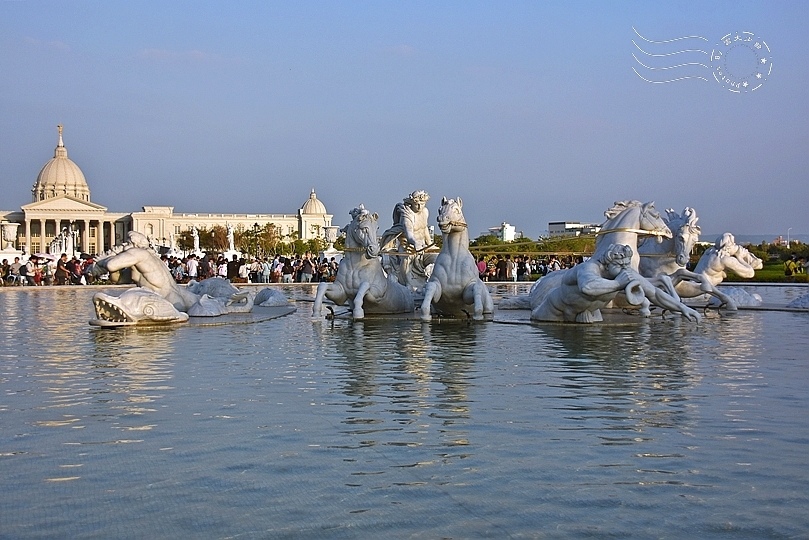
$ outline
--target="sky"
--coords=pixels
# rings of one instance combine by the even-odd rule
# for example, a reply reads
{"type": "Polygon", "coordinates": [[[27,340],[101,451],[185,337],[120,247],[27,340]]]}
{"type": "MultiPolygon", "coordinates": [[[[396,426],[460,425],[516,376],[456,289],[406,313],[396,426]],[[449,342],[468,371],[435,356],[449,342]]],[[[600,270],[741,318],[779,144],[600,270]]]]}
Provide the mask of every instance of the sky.
{"type": "Polygon", "coordinates": [[[655,201],[657,209],[694,207],[703,233],[809,235],[809,32],[809,3],[800,1],[633,2],[315,1],[298,2],[0,1],[0,209],[15,210],[29,202],[39,169],[52,157],[60,123],[70,158],[84,171],[93,200],[116,212],[138,211],[144,205],[171,205],[176,212],[295,213],[314,188],[339,226],[350,221],[348,212],[360,203],[379,214],[381,230],[390,226],[393,206],[413,190],[427,189],[432,222],[443,197],[462,197],[471,238],[505,221],[532,239],[547,233],[548,221],[603,222],[605,210],[619,200],[655,201]],[[753,79],[755,73],[764,74],[755,90],[729,91],[729,84],[753,79]],[[753,39],[724,45],[723,36],[753,39]],[[717,82],[722,72],[731,82],[717,82]]]}

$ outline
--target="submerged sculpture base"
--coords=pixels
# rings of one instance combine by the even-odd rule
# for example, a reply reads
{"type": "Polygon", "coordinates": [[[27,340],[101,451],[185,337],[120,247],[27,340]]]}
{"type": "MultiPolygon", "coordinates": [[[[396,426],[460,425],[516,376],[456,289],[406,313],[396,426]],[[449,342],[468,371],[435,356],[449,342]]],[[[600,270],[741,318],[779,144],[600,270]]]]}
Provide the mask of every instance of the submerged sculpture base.
{"type": "Polygon", "coordinates": [[[292,314],[298,309],[294,305],[290,304],[286,306],[276,306],[270,307],[254,306],[251,312],[226,314],[216,317],[190,317],[184,321],[174,321],[164,322],[154,321],[128,322],[124,321],[116,322],[99,319],[93,319],[89,321],[90,325],[101,328],[139,327],[139,328],[175,325],[192,326],[216,326],[260,323],[292,314]]]}
{"type": "MultiPolygon", "coordinates": [[[[398,320],[396,321],[406,320],[423,322],[419,311],[395,314],[372,314],[366,313],[363,319],[354,319],[351,310],[346,306],[331,306],[333,313],[326,314],[324,318],[328,320],[346,320],[369,321],[398,320]]],[[[493,317],[491,313],[484,314],[484,319],[481,321],[476,321],[472,319],[471,315],[467,318],[447,317],[433,314],[431,323],[452,322],[493,322],[493,317]]]]}

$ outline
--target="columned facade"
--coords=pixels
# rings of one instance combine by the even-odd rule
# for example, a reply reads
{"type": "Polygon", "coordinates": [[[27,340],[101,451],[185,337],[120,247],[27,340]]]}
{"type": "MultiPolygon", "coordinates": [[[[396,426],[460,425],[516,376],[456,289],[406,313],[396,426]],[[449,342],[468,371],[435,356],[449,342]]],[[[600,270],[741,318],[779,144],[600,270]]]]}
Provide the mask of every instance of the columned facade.
{"type": "Polygon", "coordinates": [[[56,239],[72,235],[72,243],[77,253],[100,254],[125,241],[129,232],[135,230],[144,234],[156,245],[167,246],[172,238],[192,229],[207,230],[217,226],[246,230],[271,224],[275,226],[282,241],[301,239],[325,238],[325,228],[331,226],[332,216],[317,198],[314,189],[297,213],[274,214],[175,213],[173,206],[144,206],[141,211],[122,213],[108,212],[107,208],[91,201],[89,187],[81,170],[69,157],[63,141],[62,126],[58,126],[58,141],[53,157],[42,168],[32,189],[32,202],[21,207],[19,211],[0,211],[0,220],[19,223],[15,247],[28,255],[38,253],[50,253],[61,244],[56,239]]]}

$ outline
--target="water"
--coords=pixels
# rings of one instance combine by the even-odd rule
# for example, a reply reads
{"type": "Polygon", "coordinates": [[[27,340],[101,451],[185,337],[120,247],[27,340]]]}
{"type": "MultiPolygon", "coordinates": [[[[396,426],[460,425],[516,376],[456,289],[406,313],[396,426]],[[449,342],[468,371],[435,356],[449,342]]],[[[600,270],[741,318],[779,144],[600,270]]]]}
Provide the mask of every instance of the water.
{"type": "MultiPolygon", "coordinates": [[[[296,315],[254,325],[106,330],[89,328],[91,289],[67,289],[0,293],[0,466],[4,487],[0,495],[0,538],[439,538],[564,538],[568,537],[763,538],[806,537],[809,533],[809,395],[806,391],[809,313],[745,312],[708,317],[699,327],[677,319],[645,321],[633,326],[522,325],[397,322],[309,322],[310,304],[299,301],[296,315]]],[[[286,289],[304,298],[310,290],[286,289]]]]}

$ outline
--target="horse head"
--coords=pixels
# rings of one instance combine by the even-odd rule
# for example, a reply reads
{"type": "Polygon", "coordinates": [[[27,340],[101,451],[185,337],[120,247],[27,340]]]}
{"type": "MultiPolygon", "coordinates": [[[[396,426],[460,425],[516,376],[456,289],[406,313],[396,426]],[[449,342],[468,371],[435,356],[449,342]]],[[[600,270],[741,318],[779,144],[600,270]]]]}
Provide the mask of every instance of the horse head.
{"type": "Polygon", "coordinates": [[[441,205],[438,211],[437,220],[440,230],[445,234],[467,228],[467,224],[464,217],[462,210],[463,203],[460,197],[453,199],[448,199],[443,196],[441,205]]]}
{"type": "Polygon", "coordinates": [[[602,225],[599,235],[603,235],[612,232],[621,232],[634,233],[640,236],[656,236],[659,243],[664,238],[671,238],[672,234],[669,228],[654,207],[654,202],[644,204],[635,200],[617,202],[603,214],[608,218],[602,225]]]}
{"type": "Polygon", "coordinates": [[[692,250],[699,238],[701,230],[697,224],[698,218],[694,210],[687,206],[683,211],[682,215],[676,213],[670,209],[667,210],[668,218],[668,225],[673,234],[674,248],[674,252],[676,263],[680,266],[685,267],[688,262],[692,250]]]}
{"type": "Polygon", "coordinates": [[[650,202],[641,205],[639,219],[639,229],[644,232],[639,234],[656,236],[658,242],[662,242],[663,238],[672,238],[672,232],[658,211],[655,209],[654,202],[650,202]]]}
{"type": "Polygon", "coordinates": [[[365,209],[361,203],[360,206],[353,209],[350,213],[353,219],[351,223],[345,227],[347,251],[364,251],[366,258],[371,259],[379,255],[380,250],[377,233],[378,229],[377,221],[378,215],[365,209]]]}

